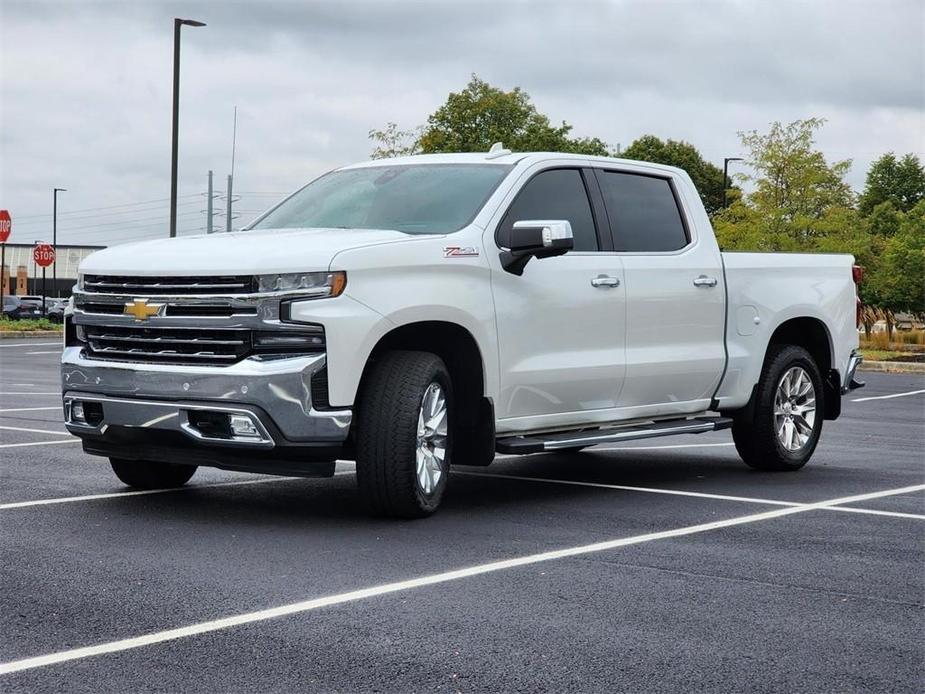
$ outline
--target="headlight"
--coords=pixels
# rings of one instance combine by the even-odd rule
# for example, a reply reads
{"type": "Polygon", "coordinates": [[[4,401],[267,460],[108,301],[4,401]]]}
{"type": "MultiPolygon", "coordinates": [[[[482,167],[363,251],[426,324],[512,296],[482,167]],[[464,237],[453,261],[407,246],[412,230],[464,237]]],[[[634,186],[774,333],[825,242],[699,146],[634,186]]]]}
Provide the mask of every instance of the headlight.
{"type": "Polygon", "coordinates": [[[304,293],[305,298],[319,298],[340,296],[346,285],[346,272],[313,272],[311,273],[291,273],[268,275],[261,275],[257,277],[259,293],[284,292],[297,292],[304,293]]]}
{"type": "Polygon", "coordinates": [[[75,286],[75,291],[82,291],[84,288],[84,273],[78,273],[77,278],[77,282],[75,286]]]}

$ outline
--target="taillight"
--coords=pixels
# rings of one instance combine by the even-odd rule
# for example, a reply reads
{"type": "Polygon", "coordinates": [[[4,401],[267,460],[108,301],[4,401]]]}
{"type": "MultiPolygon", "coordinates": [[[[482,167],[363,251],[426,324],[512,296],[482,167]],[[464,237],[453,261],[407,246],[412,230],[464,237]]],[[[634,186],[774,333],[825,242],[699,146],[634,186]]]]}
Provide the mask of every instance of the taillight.
{"type": "Polygon", "coordinates": [[[860,328],[862,324],[863,305],[859,295],[859,287],[862,282],[864,273],[864,267],[857,265],[852,265],[852,277],[853,281],[856,286],[856,327],[860,328]]]}

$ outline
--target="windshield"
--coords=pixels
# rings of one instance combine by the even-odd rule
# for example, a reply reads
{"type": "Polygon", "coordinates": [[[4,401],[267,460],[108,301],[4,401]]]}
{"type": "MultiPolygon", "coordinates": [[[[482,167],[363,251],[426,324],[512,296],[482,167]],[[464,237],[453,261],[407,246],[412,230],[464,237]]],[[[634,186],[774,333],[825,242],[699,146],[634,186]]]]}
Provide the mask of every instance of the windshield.
{"type": "Polygon", "coordinates": [[[307,228],[388,229],[411,234],[442,234],[457,231],[469,223],[512,167],[508,165],[488,164],[424,164],[399,166],[380,166],[334,171],[314,181],[283,202],[249,229],[307,228]]]}

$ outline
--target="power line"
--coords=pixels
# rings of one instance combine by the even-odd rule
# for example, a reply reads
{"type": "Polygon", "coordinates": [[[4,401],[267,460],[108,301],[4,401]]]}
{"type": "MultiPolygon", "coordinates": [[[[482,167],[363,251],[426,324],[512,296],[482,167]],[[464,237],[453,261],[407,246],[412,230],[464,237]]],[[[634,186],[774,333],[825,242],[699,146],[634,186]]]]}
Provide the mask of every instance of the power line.
{"type": "MultiPolygon", "coordinates": [[[[61,212],[57,215],[60,218],[65,215],[73,214],[82,212],[111,209],[141,205],[160,202],[169,202],[169,198],[151,200],[108,206],[85,208],[65,212],[61,212]]],[[[42,217],[47,218],[51,218],[53,214],[41,214],[37,215],[18,216],[17,221],[42,217]]],[[[182,198],[197,197],[203,195],[200,193],[196,193],[180,196],[178,197],[182,198]]]]}
{"type": "MultiPolygon", "coordinates": [[[[164,218],[160,215],[155,217],[149,217],[132,220],[124,220],[111,222],[95,223],[83,225],[64,227],[59,227],[58,232],[85,229],[94,229],[100,227],[122,226],[125,227],[137,226],[136,222],[155,221],[164,218]]],[[[178,216],[195,214],[196,215],[202,214],[198,209],[181,213],[182,214],[178,216]]]]}
{"type": "MultiPolygon", "coordinates": [[[[62,215],[59,212],[59,220],[66,222],[90,219],[98,219],[110,217],[135,214],[139,212],[151,212],[168,208],[163,205],[156,205],[149,207],[102,213],[91,215],[73,216],[62,219],[62,215]]],[[[48,224],[50,220],[36,220],[23,222],[17,221],[17,225],[31,226],[48,224]]],[[[186,206],[198,204],[200,200],[191,200],[179,204],[178,206],[186,206]]]]}

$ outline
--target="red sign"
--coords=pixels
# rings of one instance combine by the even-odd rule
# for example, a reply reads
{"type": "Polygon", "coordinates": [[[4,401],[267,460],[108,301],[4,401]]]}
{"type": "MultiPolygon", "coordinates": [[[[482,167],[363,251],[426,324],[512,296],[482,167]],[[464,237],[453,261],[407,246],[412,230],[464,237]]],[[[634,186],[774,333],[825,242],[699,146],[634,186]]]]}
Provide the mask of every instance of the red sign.
{"type": "Polygon", "coordinates": [[[5,243],[10,235],[11,231],[11,216],[7,210],[0,210],[0,243],[5,243]]]}
{"type": "Polygon", "coordinates": [[[42,267],[47,267],[55,262],[55,251],[52,245],[45,243],[38,243],[33,249],[33,258],[36,264],[42,267]]]}

